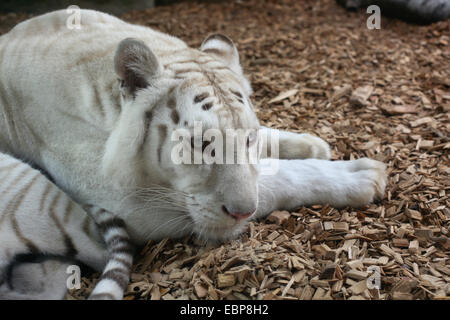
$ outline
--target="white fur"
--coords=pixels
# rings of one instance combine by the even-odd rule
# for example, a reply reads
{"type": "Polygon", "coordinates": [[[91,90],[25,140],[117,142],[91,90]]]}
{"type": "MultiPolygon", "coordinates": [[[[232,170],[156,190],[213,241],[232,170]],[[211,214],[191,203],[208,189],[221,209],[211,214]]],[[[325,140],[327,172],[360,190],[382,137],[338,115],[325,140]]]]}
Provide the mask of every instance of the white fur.
{"type": "MultiPolygon", "coordinates": [[[[207,40],[202,45],[203,51],[190,48],[182,41],[146,27],[131,25],[111,16],[94,11],[82,10],[82,30],[69,30],[65,27],[66,11],[53,12],[24,22],[0,38],[0,110],[4,116],[0,120],[0,148],[26,158],[48,171],[60,187],[81,203],[93,203],[126,219],[132,238],[139,243],[164,237],[177,237],[196,232],[201,238],[222,240],[240,234],[247,221],[237,221],[223,212],[222,205],[235,212],[250,212],[256,208],[259,217],[279,208],[290,209],[311,203],[329,203],[336,206],[363,205],[382,195],[385,185],[384,166],[372,160],[333,162],[322,160],[281,160],[278,174],[271,176],[259,176],[257,166],[247,165],[174,165],[169,155],[175,143],[170,140],[171,131],[184,127],[184,122],[201,121],[205,128],[223,129],[238,126],[258,130],[259,124],[249,99],[251,88],[240,67],[236,49],[229,41],[207,40]],[[159,61],[158,76],[147,79],[148,87],[133,94],[120,88],[114,69],[114,56],[121,41],[126,38],[134,38],[144,42],[159,61]],[[170,89],[176,87],[173,93],[181,120],[177,125],[171,119],[171,109],[167,107],[170,89]],[[193,102],[195,96],[206,91],[214,107],[207,112],[193,102]],[[241,93],[244,97],[238,113],[232,117],[228,107],[238,104],[228,89],[241,93]],[[159,148],[160,125],[166,126],[168,136],[163,146],[159,148]],[[216,85],[215,90],[205,76],[205,72],[213,72],[216,85]],[[149,111],[154,113],[147,132],[145,116],[149,111]],[[181,79],[178,75],[184,68],[191,68],[181,79]],[[214,49],[211,54],[205,49],[214,49]]],[[[329,146],[317,137],[280,132],[280,156],[287,158],[330,158],[329,146]]]]}

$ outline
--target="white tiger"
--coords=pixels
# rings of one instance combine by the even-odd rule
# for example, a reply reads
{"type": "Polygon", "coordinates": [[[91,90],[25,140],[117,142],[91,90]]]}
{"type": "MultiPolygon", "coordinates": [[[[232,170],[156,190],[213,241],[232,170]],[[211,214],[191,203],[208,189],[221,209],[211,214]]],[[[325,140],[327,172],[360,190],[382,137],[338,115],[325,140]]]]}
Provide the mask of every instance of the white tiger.
{"type": "Polygon", "coordinates": [[[90,206],[86,207],[92,216],[88,214],[42,174],[28,165],[8,155],[0,153],[0,299],[61,299],[66,294],[68,275],[66,271],[67,267],[79,261],[97,270],[104,270],[100,281],[94,289],[90,297],[92,299],[121,299],[127,286],[132,263],[133,248],[129,240],[123,221],[104,210],[90,206]]]}
{"type": "MultiPolygon", "coordinates": [[[[203,129],[212,128],[221,130],[242,128],[257,130],[261,128],[250,100],[251,88],[241,69],[237,47],[224,35],[210,35],[198,49],[190,48],[181,40],[143,26],[133,25],[106,14],[88,10],[81,10],[81,29],[66,28],[67,15],[65,11],[52,12],[21,23],[0,39],[0,148],[45,169],[60,187],[81,204],[92,203],[118,215],[126,221],[130,236],[137,244],[164,237],[180,237],[193,233],[207,240],[226,240],[241,233],[250,219],[264,216],[277,209],[293,209],[300,206],[319,203],[335,206],[362,206],[382,197],[386,184],[385,165],[369,158],[350,161],[330,161],[330,148],[322,139],[306,134],[296,134],[264,128],[266,132],[279,133],[280,159],[267,159],[268,164],[277,163],[279,170],[275,175],[259,175],[259,165],[249,164],[175,165],[170,154],[179,141],[172,141],[171,136],[176,129],[185,129],[192,133],[195,121],[201,122],[203,129]]],[[[268,144],[253,133],[247,139],[248,144],[268,144]]],[[[194,134],[194,140],[208,146],[207,138],[194,134]]]]}

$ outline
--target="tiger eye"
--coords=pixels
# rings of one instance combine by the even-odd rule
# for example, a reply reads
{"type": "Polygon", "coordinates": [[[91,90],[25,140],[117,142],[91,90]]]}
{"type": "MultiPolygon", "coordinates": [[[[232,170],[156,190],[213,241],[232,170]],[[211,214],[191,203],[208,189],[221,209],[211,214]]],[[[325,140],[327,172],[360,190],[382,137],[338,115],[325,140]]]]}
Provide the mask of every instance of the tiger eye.
{"type": "Polygon", "coordinates": [[[202,106],[202,109],[206,111],[212,108],[213,104],[210,102],[211,103],[207,103],[202,106]]]}

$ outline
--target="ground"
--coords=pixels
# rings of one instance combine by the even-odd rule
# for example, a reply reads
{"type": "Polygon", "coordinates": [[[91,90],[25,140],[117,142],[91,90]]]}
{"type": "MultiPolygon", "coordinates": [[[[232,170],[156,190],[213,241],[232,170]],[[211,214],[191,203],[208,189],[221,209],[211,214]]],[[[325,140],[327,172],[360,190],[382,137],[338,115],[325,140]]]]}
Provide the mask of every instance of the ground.
{"type": "MultiPolygon", "coordinates": [[[[416,26],[383,17],[380,31],[366,28],[366,12],[349,13],[335,4],[335,0],[275,1],[249,0],[212,3],[189,2],[126,14],[121,18],[172,34],[197,47],[209,33],[220,32],[229,35],[237,44],[244,69],[254,87],[253,101],[262,124],[276,128],[316,134],[331,143],[333,160],[369,157],[385,162],[388,167],[389,181],[384,200],[357,210],[350,208],[339,210],[325,206],[314,206],[290,212],[275,212],[265,221],[251,223],[248,230],[238,239],[219,245],[204,246],[193,239],[151,241],[138,255],[125,299],[415,299],[450,299],[450,238],[449,184],[450,36],[450,21],[437,23],[430,26],[416,26]]],[[[96,276],[83,279],[83,289],[69,292],[68,299],[85,299],[96,281],[96,276]]],[[[11,14],[0,19],[4,26],[27,16],[11,14]]]]}

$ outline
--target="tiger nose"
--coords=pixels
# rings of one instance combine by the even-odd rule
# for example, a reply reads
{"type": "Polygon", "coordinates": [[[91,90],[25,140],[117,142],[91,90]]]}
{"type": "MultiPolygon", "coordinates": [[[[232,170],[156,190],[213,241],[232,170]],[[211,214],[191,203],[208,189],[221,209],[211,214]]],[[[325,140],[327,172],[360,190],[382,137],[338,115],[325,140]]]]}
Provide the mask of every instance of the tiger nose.
{"type": "Polygon", "coordinates": [[[237,220],[239,220],[246,219],[250,217],[255,213],[256,209],[250,212],[247,210],[240,210],[243,211],[248,211],[246,212],[242,212],[234,210],[229,210],[224,204],[222,207],[222,211],[226,214],[232,217],[237,220]]]}

